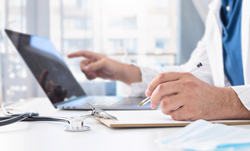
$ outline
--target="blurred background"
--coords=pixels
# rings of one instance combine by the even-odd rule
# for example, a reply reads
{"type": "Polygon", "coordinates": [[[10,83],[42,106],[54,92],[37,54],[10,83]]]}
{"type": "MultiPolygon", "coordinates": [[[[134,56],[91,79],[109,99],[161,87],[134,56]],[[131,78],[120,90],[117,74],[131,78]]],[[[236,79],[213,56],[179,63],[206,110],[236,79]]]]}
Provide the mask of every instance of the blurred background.
{"type": "Polygon", "coordinates": [[[135,65],[152,67],[156,68],[183,64],[188,60],[197,43],[202,37],[204,33],[204,25],[208,9],[208,5],[211,0],[0,0],[0,101],[19,101],[25,99],[36,97],[45,97],[44,93],[22,59],[19,55],[14,47],[7,38],[3,30],[6,28],[12,30],[44,37],[51,39],[57,50],[61,53],[73,74],[88,95],[112,95],[125,96],[129,95],[129,87],[120,82],[96,79],[89,82],[79,68],[79,63],[82,58],[74,59],[69,59],[66,57],[69,53],[80,50],[88,50],[101,53],[118,61],[135,64],[135,65]]]}

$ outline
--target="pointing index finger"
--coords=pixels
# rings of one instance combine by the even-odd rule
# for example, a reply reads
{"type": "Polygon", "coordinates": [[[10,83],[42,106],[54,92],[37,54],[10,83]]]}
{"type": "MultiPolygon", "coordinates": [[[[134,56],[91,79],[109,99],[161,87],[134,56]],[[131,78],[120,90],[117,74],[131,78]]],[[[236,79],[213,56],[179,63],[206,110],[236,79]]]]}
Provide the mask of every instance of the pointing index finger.
{"type": "Polygon", "coordinates": [[[95,53],[90,51],[82,50],[84,51],[80,51],[74,52],[70,54],[68,54],[68,57],[70,58],[79,57],[92,58],[96,58],[99,56],[95,53]]]}

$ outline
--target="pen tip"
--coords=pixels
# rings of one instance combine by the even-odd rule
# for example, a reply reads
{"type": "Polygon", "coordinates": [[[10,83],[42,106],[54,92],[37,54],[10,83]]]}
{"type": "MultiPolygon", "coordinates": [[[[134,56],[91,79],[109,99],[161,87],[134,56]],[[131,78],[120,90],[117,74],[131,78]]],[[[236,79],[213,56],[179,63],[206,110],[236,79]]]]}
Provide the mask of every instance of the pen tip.
{"type": "Polygon", "coordinates": [[[137,106],[139,107],[143,105],[143,103],[141,103],[137,106]]]}

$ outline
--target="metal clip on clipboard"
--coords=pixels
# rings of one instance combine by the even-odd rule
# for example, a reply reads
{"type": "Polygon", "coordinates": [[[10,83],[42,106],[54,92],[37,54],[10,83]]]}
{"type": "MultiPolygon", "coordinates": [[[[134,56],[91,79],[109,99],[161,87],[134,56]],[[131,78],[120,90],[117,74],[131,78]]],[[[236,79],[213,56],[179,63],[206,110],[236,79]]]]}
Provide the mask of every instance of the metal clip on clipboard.
{"type": "Polygon", "coordinates": [[[119,120],[115,117],[109,114],[105,111],[97,107],[96,107],[85,101],[85,103],[91,107],[92,109],[92,113],[91,114],[86,116],[86,117],[90,116],[88,117],[97,117],[107,119],[112,119],[117,121],[119,120]]]}

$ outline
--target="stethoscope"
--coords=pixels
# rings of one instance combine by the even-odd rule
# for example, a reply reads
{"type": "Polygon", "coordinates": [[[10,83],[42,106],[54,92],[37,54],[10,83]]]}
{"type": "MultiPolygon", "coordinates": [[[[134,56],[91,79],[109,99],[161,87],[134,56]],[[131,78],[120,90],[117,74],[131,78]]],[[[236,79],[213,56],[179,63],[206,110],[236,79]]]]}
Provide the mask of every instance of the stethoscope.
{"type": "Polygon", "coordinates": [[[2,103],[2,107],[3,113],[7,116],[5,117],[0,117],[0,127],[3,126],[4,126],[18,122],[27,121],[25,122],[38,121],[42,121],[61,122],[69,124],[64,128],[65,131],[70,132],[78,132],[89,131],[91,127],[84,125],[84,120],[85,122],[86,118],[96,117],[108,119],[118,120],[117,118],[109,114],[103,110],[88,103],[89,102],[84,102],[87,104],[92,108],[92,112],[90,114],[82,116],[72,117],[51,117],[39,116],[39,113],[37,112],[26,112],[18,114],[15,114],[11,112],[11,109],[7,110],[5,107],[5,103],[2,103]]]}

